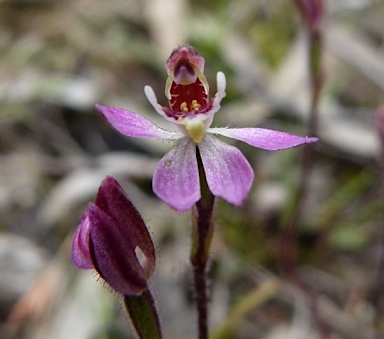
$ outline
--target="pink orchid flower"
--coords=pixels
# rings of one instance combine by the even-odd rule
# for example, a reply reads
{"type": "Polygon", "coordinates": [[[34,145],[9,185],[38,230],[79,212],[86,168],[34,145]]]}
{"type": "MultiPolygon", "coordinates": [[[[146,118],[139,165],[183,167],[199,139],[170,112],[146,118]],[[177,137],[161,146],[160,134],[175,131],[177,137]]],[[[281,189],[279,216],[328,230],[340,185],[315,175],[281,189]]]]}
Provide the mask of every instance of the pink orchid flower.
{"type": "Polygon", "coordinates": [[[127,136],[138,138],[154,138],[175,141],[175,145],[160,161],[153,178],[153,190],[160,198],[177,211],[184,211],[192,207],[201,197],[197,157],[197,150],[201,157],[208,185],[213,195],[224,199],[233,205],[240,205],[248,195],[254,178],[254,173],[249,163],[237,147],[228,145],[219,139],[216,135],[237,139],[256,147],[271,151],[287,149],[314,142],[318,139],[297,136],[282,132],[259,128],[210,128],[215,114],[220,108],[221,101],[225,96],[226,79],[222,72],[217,73],[217,92],[210,101],[208,97],[208,84],[204,74],[204,59],[191,46],[183,46],[174,50],[166,63],[166,68],[168,75],[165,92],[170,104],[170,108],[159,105],[155,94],[150,86],[145,86],[145,94],[155,110],[167,120],[177,127],[178,131],[172,132],[158,127],[147,119],[130,111],[114,107],[108,107],[97,104],[96,107],[110,124],[118,131],[127,136]]]}

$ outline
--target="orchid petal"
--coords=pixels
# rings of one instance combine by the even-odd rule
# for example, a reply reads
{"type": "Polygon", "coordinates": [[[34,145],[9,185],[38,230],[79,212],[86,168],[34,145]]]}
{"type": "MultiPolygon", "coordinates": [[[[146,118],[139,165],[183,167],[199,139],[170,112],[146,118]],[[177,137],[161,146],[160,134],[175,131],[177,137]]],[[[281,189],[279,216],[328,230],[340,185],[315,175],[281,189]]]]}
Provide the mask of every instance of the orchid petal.
{"type": "Polygon", "coordinates": [[[315,138],[301,137],[283,132],[259,128],[211,128],[207,131],[210,133],[217,134],[243,141],[252,146],[272,151],[281,150],[296,147],[305,144],[316,142],[319,139],[315,138]]]}
{"type": "Polygon", "coordinates": [[[118,131],[123,134],[127,136],[138,138],[155,138],[162,139],[175,140],[183,136],[181,133],[167,131],[154,125],[152,122],[145,118],[130,111],[115,107],[109,107],[96,104],[96,107],[106,120],[118,131]]]}
{"type": "Polygon", "coordinates": [[[225,94],[226,84],[226,80],[225,76],[223,72],[218,72],[217,75],[216,79],[217,83],[217,94],[218,98],[220,101],[225,97],[226,93],[225,94]]]}
{"type": "MultiPolygon", "coordinates": [[[[153,90],[150,86],[145,86],[144,90],[147,98],[150,103],[156,111],[159,114],[166,120],[178,126],[183,125],[183,120],[185,119],[178,120],[177,115],[178,113],[173,111],[172,109],[165,107],[159,104],[157,100],[157,97],[153,90]]],[[[183,136],[185,135],[183,134],[179,133],[183,136]]]]}
{"type": "Polygon", "coordinates": [[[151,86],[146,86],[144,87],[144,91],[147,98],[150,103],[158,114],[159,114],[164,118],[169,121],[173,123],[177,123],[177,122],[174,117],[170,118],[166,113],[167,111],[171,116],[175,114],[171,109],[164,107],[158,103],[157,97],[151,86]]]}
{"type": "Polygon", "coordinates": [[[81,269],[92,269],[94,268],[91,257],[90,252],[89,245],[90,223],[88,213],[88,209],[84,214],[80,222],[78,227],[75,232],[72,242],[72,250],[71,252],[73,261],[76,266],[81,269]]]}
{"type": "Polygon", "coordinates": [[[246,198],[252,185],[254,174],[250,165],[242,153],[235,147],[226,144],[217,138],[208,134],[198,146],[203,164],[208,185],[213,195],[221,197],[230,203],[236,205],[240,205],[246,198]]]}
{"type": "Polygon", "coordinates": [[[200,198],[200,189],[196,153],[196,145],[190,138],[182,138],[176,142],[175,146],[161,159],[153,178],[153,190],[159,197],[177,211],[184,211],[192,207],[200,198]]]}
{"type": "Polygon", "coordinates": [[[213,120],[214,115],[220,110],[221,105],[220,105],[222,100],[226,95],[225,88],[226,90],[226,79],[224,73],[220,72],[218,72],[216,77],[217,83],[217,92],[212,99],[205,109],[201,109],[198,113],[204,113],[206,116],[206,121],[207,119],[206,126],[208,127],[210,126],[213,120]]]}

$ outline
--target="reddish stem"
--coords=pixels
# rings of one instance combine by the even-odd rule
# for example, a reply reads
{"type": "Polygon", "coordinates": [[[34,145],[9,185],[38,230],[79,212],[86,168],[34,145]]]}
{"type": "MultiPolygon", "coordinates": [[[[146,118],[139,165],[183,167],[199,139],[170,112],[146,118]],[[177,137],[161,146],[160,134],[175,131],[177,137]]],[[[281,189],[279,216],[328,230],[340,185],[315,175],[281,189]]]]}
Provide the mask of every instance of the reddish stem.
{"type": "Polygon", "coordinates": [[[207,285],[207,273],[206,271],[210,245],[214,228],[213,225],[213,219],[214,197],[210,191],[207,184],[203,166],[198,148],[197,149],[197,155],[200,178],[201,194],[201,198],[196,204],[193,210],[192,242],[191,257],[191,262],[193,267],[196,303],[197,307],[198,323],[198,339],[208,339],[208,308],[207,285]]]}

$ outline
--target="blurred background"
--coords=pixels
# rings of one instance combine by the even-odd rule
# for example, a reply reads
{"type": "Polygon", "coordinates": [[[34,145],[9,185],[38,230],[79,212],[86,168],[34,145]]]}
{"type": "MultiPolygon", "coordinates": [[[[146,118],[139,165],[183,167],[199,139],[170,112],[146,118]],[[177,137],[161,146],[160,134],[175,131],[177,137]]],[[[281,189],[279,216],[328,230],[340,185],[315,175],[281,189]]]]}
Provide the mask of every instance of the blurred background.
{"type": "MultiPolygon", "coordinates": [[[[158,263],[151,285],[156,297],[166,338],[195,338],[195,320],[189,256],[190,214],[175,213],[151,192],[151,177],[158,161],[172,145],[166,142],[126,138],[112,129],[94,108],[95,103],[126,108],[149,118],[160,126],[167,126],[146,101],[143,90],[144,85],[152,86],[162,104],[167,105],[164,93],[166,77],[164,63],[174,48],[185,43],[191,44],[205,57],[207,78],[212,96],[216,90],[215,77],[219,70],[227,75],[227,95],[213,125],[237,127],[258,126],[306,136],[310,101],[308,66],[308,41],[302,20],[292,0],[228,0],[205,1],[169,0],[1,0],[0,5],[0,335],[2,339],[106,339],[133,338],[117,296],[91,271],[78,271],[71,262],[70,249],[72,235],[88,202],[93,201],[101,181],[109,174],[118,179],[147,222],[157,247],[158,263]]],[[[384,2],[380,0],[329,0],[324,3],[325,15],[322,27],[324,46],[322,63],[324,83],[319,106],[319,134],[305,211],[296,237],[295,250],[297,268],[303,284],[294,284],[281,273],[280,243],[299,180],[302,148],[271,153],[229,140],[242,150],[254,168],[256,176],[251,194],[243,206],[236,208],[221,201],[217,202],[217,224],[210,271],[211,323],[213,338],[266,339],[293,338],[384,338],[384,320],[383,270],[384,264],[383,173],[379,165],[380,145],[374,124],[374,114],[384,101],[384,2]]]]}

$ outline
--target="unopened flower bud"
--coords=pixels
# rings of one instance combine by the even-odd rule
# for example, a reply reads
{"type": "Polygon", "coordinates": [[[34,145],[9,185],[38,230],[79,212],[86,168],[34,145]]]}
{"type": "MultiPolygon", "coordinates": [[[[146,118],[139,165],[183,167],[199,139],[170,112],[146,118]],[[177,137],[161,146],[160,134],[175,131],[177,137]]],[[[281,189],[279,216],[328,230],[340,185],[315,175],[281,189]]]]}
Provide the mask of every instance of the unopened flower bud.
{"type": "Polygon", "coordinates": [[[114,290],[125,295],[138,295],[147,289],[147,282],[155,268],[155,251],[153,243],[144,221],[119,184],[113,177],[107,177],[100,186],[95,203],[89,205],[74,235],[72,246],[72,257],[76,266],[82,269],[95,269],[100,275],[114,290]]]}

